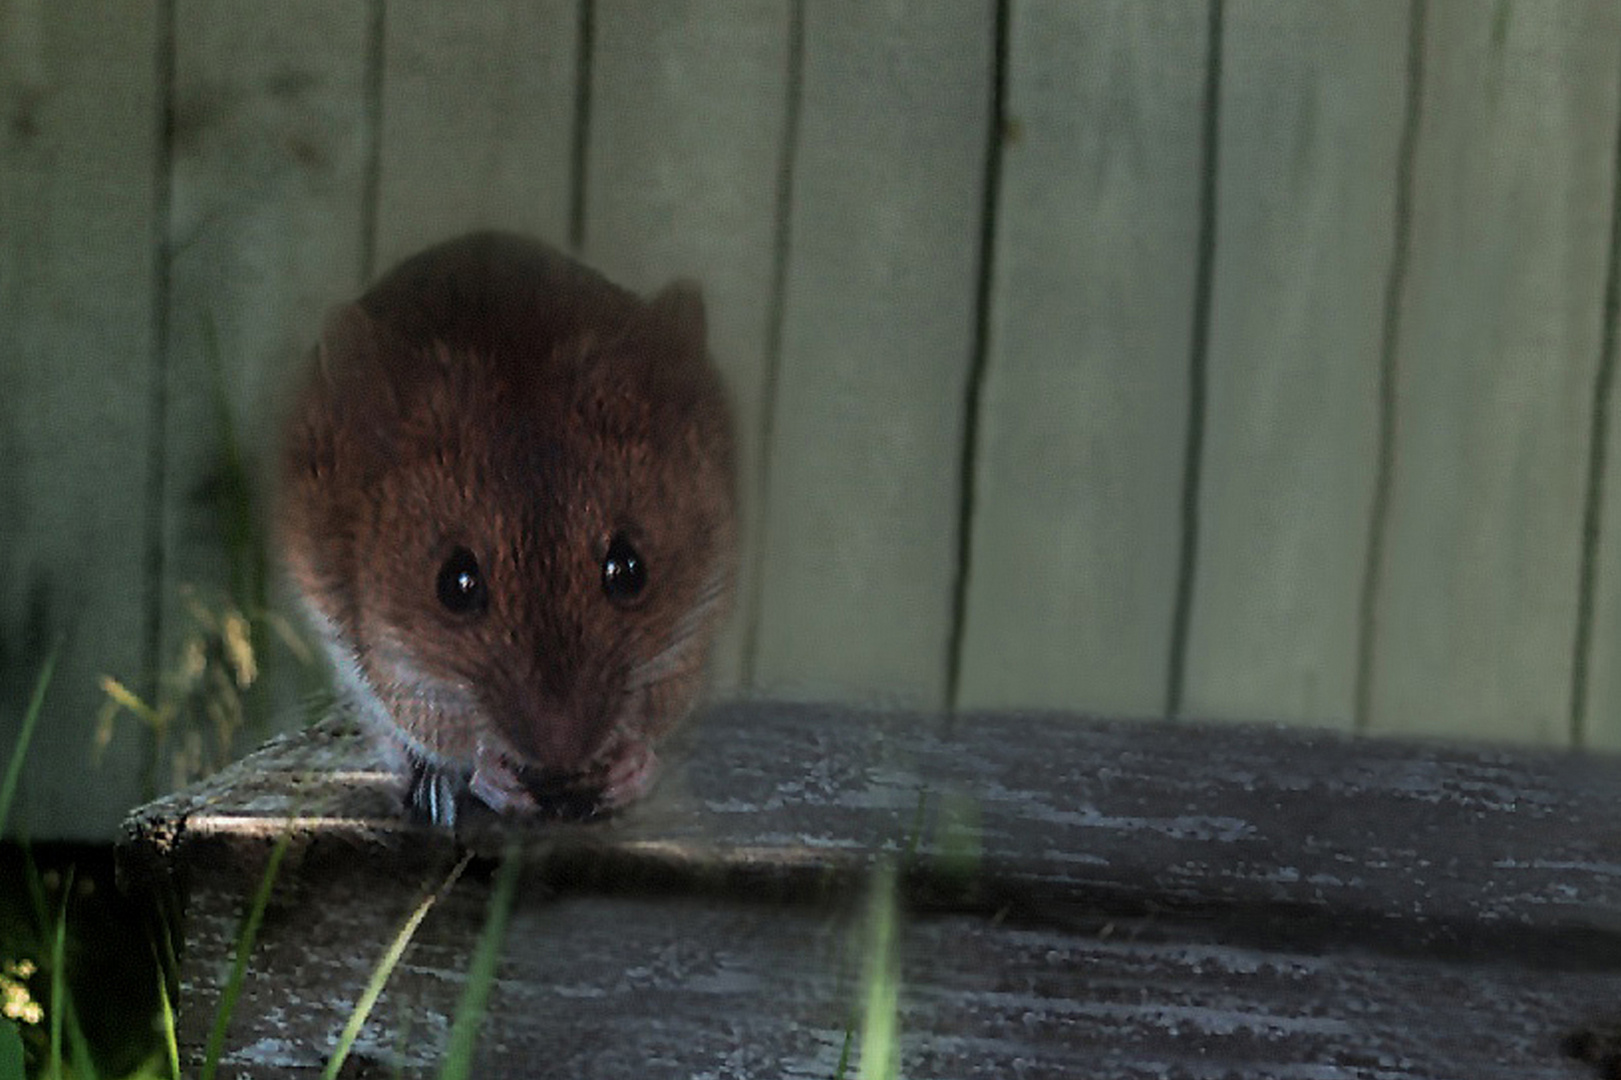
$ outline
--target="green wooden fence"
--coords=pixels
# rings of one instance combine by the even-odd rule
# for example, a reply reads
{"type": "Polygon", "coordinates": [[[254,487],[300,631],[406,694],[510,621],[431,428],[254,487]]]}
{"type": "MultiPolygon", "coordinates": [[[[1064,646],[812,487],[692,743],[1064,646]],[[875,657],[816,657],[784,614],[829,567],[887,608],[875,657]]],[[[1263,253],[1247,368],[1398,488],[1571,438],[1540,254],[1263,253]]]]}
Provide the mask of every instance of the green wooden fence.
{"type": "Polygon", "coordinates": [[[476,224],[513,227],[560,241],[629,286],[648,291],[678,273],[706,283],[713,338],[739,413],[748,548],[738,610],[716,666],[717,692],[947,706],[1060,706],[1121,714],[1279,719],[1368,730],[1621,746],[1621,469],[1613,443],[1621,9],[1613,0],[486,0],[473,4],[329,0],[0,1],[0,752],[45,650],[65,641],[58,685],[27,772],[25,809],[36,835],[103,836],[137,796],[148,740],[128,721],[91,765],[103,673],[145,694],[190,633],[182,586],[218,591],[232,579],[225,411],[252,467],[265,459],[278,401],[328,309],[401,254],[476,224]]]}

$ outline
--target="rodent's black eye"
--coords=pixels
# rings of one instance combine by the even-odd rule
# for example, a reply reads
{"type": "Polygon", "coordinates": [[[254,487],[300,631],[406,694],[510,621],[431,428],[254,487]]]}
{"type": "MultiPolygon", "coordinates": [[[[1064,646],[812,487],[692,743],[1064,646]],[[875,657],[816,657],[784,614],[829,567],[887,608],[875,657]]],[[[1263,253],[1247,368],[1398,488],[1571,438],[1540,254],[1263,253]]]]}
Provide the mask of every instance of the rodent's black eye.
{"type": "Polygon", "coordinates": [[[487,586],[476,557],[466,548],[457,547],[449,555],[439,570],[436,582],[437,595],[441,604],[452,613],[464,614],[482,611],[487,603],[487,586]]]}
{"type": "Polygon", "coordinates": [[[636,600],[645,589],[647,578],[646,566],[640,555],[621,530],[612,536],[602,564],[602,583],[604,592],[609,599],[619,604],[627,604],[636,600]]]}

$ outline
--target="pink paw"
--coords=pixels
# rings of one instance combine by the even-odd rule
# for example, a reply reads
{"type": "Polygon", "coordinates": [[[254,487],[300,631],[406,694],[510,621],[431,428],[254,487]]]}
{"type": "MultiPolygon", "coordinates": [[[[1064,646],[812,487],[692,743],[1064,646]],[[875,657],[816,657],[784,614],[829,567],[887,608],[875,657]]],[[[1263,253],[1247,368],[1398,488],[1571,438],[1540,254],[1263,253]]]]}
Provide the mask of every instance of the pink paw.
{"type": "Polygon", "coordinates": [[[481,746],[475,754],[475,764],[469,783],[469,790],[490,808],[500,813],[526,813],[536,809],[537,803],[534,796],[522,780],[517,769],[508,759],[496,752],[487,750],[481,746]]]}
{"type": "Polygon", "coordinates": [[[606,808],[620,808],[644,796],[652,788],[658,772],[658,760],[650,744],[643,741],[629,741],[621,745],[607,764],[605,778],[600,795],[600,804],[606,808]]]}

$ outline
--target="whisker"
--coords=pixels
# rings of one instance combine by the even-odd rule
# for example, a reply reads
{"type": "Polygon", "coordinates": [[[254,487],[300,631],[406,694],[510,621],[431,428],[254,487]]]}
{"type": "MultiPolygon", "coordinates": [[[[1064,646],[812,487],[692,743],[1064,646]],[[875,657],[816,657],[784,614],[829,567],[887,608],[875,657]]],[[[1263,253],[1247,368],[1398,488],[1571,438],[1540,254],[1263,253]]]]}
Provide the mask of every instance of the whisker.
{"type": "Polygon", "coordinates": [[[702,632],[719,598],[717,593],[704,599],[679,621],[673,631],[669,643],[655,655],[632,668],[627,679],[627,690],[638,689],[671,674],[689,659],[689,654],[704,647],[708,637],[702,632]]]}
{"type": "Polygon", "coordinates": [[[626,691],[635,691],[678,675],[692,652],[702,647],[702,638],[694,632],[676,640],[649,660],[632,669],[626,681],[626,691]]]}

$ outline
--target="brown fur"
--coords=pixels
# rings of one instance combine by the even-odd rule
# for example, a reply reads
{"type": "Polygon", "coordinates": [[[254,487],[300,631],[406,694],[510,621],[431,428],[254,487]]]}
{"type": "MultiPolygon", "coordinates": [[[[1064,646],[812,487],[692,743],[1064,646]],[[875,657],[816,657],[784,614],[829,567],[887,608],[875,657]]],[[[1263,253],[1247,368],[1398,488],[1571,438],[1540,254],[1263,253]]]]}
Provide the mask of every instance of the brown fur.
{"type": "Polygon", "coordinates": [[[534,774],[599,779],[631,742],[645,747],[689,711],[698,693],[709,641],[726,605],[734,546],[732,444],[724,395],[706,351],[703,305],[694,287],[679,282],[646,303],[540,243],[484,232],[439,245],[406,261],[328,322],[314,370],[290,418],[285,443],[279,523],[286,563],[341,665],[348,655],[407,752],[451,772],[472,773],[478,753],[496,753],[534,774]],[[453,614],[438,601],[435,584],[440,566],[457,545],[473,551],[488,583],[488,607],[481,615],[453,614]],[[616,605],[603,592],[601,567],[610,536],[623,530],[649,569],[647,588],[634,604],[616,605]],[[675,647],[650,687],[643,666],[675,647]]]}

